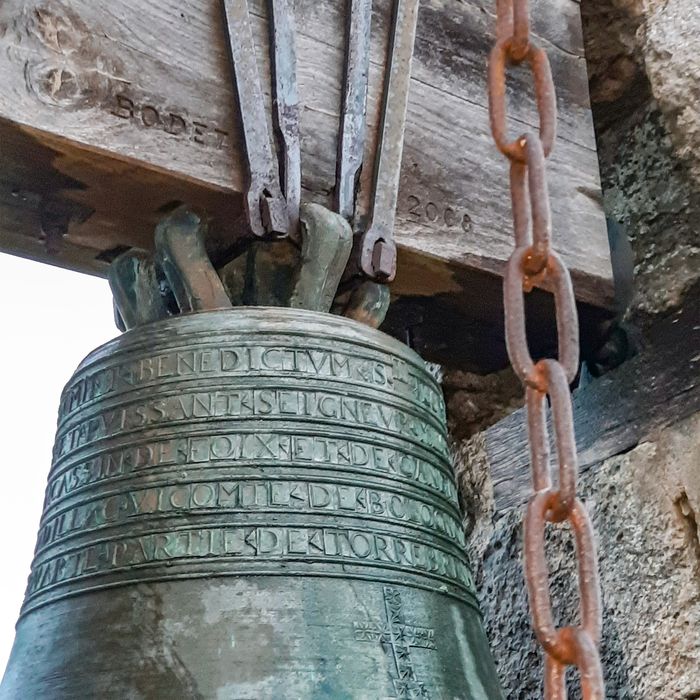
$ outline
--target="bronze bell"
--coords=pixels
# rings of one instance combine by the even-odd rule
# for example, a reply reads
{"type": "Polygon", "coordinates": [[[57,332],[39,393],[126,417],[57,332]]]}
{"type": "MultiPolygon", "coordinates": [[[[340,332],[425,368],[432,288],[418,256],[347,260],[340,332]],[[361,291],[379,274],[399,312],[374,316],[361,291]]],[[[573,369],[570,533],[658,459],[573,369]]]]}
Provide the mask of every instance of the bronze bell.
{"type": "Polygon", "coordinates": [[[0,692],[3,700],[83,698],[367,698],[501,698],[476,601],[447,450],[442,393],[420,358],[400,342],[347,318],[287,308],[238,308],[177,316],[138,327],[93,352],[78,369],[63,393],[53,460],[33,565],[12,653],[0,692]]]}

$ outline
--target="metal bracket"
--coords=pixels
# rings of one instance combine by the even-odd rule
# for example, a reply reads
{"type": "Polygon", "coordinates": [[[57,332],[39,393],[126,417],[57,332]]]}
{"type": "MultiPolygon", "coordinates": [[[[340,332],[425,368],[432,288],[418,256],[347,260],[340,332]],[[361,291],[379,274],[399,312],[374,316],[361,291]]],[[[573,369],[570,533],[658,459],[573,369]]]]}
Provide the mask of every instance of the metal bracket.
{"type": "Polygon", "coordinates": [[[354,225],[356,195],[363,163],[366,137],[366,116],[370,53],[370,39],[372,8],[372,0],[350,0],[347,19],[345,68],[340,130],[338,145],[335,197],[335,203],[338,213],[354,225]]]}
{"type": "Polygon", "coordinates": [[[200,217],[185,207],[180,207],[159,223],[156,230],[155,241],[158,260],[172,290],[182,313],[211,310],[230,307],[231,303],[222,283],[205,250],[203,233],[205,228],[200,217]]]}
{"type": "Polygon", "coordinates": [[[160,286],[153,256],[144,251],[130,250],[116,258],[109,267],[107,275],[114,299],[115,309],[115,322],[120,329],[127,330],[158,320],[165,318],[169,315],[165,301],[160,291],[160,286]]]}
{"type": "Polygon", "coordinates": [[[352,248],[353,235],[349,223],[341,216],[318,204],[305,204],[301,206],[302,238],[301,262],[290,303],[290,307],[326,312],[330,310],[339,284],[349,258],[352,248]]]}

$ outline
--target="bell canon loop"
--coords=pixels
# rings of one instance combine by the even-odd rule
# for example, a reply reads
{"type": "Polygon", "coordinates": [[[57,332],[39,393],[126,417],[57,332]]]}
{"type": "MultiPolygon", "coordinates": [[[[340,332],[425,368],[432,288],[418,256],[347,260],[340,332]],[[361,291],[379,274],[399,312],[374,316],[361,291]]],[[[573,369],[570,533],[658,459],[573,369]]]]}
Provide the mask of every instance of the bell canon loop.
{"type": "Polygon", "coordinates": [[[447,446],[442,392],[416,353],[383,333],[338,316],[281,308],[239,308],[178,316],[136,328],[93,352],[79,367],[62,395],[56,441],[33,565],[9,663],[0,691],[1,700],[39,698],[377,698],[488,699],[501,697],[475,597],[447,446]]]}

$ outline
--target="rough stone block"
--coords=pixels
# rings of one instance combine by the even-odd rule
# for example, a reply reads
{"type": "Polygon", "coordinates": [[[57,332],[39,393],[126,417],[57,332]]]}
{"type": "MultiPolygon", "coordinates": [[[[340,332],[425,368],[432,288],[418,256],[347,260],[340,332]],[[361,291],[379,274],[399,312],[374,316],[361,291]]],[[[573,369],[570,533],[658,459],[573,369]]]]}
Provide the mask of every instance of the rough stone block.
{"type": "MultiPolygon", "coordinates": [[[[700,441],[700,413],[660,432],[655,440],[642,443],[628,453],[616,456],[581,476],[580,492],[591,514],[597,534],[603,598],[604,629],[601,650],[609,697],[621,700],[687,700],[700,697],[700,441]]],[[[507,698],[541,699],[542,654],[532,634],[522,570],[522,510],[515,508],[494,519],[488,474],[482,470],[486,462],[479,436],[460,446],[461,465],[467,458],[470,464],[459,473],[462,499],[475,508],[476,518],[469,522],[470,544],[487,630],[507,698]]],[[[550,527],[546,540],[556,623],[565,625],[576,620],[575,563],[573,543],[565,527],[550,527]]],[[[569,673],[571,698],[581,697],[574,672],[569,673]]]]}

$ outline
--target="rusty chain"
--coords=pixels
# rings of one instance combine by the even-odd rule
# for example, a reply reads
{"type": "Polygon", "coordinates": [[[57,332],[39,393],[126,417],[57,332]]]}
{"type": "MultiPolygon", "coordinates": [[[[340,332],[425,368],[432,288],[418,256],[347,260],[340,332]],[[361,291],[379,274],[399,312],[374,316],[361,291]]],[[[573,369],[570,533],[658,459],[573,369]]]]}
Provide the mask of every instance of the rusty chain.
{"type": "Polygon", "coordinates": [[[528,0],[497,0],[496,42],[490,54],[488,79],[491,130],[498,149],[509,159],[515,247],[507,265],[504,278],[504,306],[507,350],[514,370],[525,386],[534,495],[529,502],[524,520],[525,558],[524,565],[534,631],[545,652],[544,697],[550,700],[563,700],[566,696],[565,667],[576,666],[579,670],[585,700],[604,699],[605,692],[598,649],[602,626],[598,569],[592,525],[585,507],[576,495],[578,468],[569,385],[578,372],[579,358],[578,320],[571,278],[561,257],[552,249],[550,211],[545,162],[554,145],[556,130],[556,99],[547,53],[530,41],[528,0]],[[556,629],[552,610],[544,541],[546,524],[568,522],[573,532],[577,556],[580,605],[580,624],[556,629]],[[523,293],[546,281],[555,295],[559,358],[534,361],[528,348],[523,293]],[[539,120],[539,136],[529,132],[509,142],[506,121],[506,72],[509,65],[527,64],[534,78],[534,90],[539,120]],[[556,488],[552,484],[546,411],[547,396],[550,402],[558,466],[558,482],[556,488]]]}

